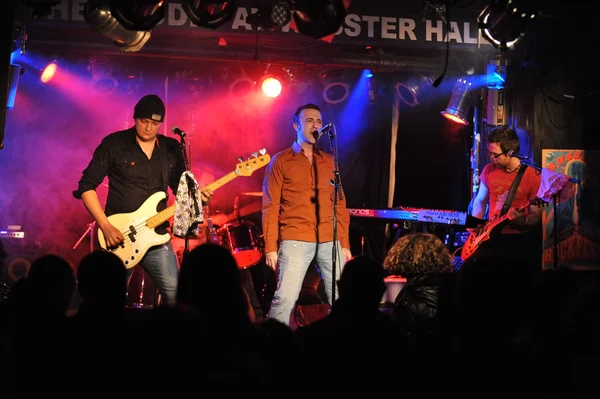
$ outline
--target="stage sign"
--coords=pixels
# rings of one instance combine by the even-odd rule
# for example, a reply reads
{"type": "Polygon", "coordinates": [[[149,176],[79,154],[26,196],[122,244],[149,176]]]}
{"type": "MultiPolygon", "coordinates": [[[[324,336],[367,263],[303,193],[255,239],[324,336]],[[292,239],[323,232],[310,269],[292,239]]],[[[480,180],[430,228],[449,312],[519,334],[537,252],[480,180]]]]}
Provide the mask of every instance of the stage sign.
{"type": "Polygon", "coordinates": [[[595,151],[567,149],[543,149],[542,154],[542,167],[554,172],[566,175],[579,181],[579,184],[569,183],[574,185],[571,189],[561,192],[545,207],[542,215],[543,229],[543,248],[542,263],[543,269],[554,269],[561,266],[566,266],[577,270],[600,269],[600,199],[598,195],[600,187],[599,181],[600,171],[600,151],[595,151]]]}
{"type": "MultiPolygon", "coordinates": [[[[477,17],[483,7],[472,6],[466,7],[455,7],[452,11],[451,21],[447,21],[444,7],[425,4],[420,0],[375,2],[368,0],[345,1],[348,6],[342,27],[334,34],[322,40],[338,44],[353,45],[386,46],[406,48],[425,48],[445,51],[447,39],[454,49],[484,50],[494,53],[494,48],[480,34],[477,22],[477,17]],[[449,35],[445,32],[450,27],[449,35]]],[[[214,30],[220,34],[233,33],[256,35],[258,28],[248,23],[248,16],[257,12],[256,1],[239,1],[233,18],[214,30]]],[[[180,2],[174,0],[166,3],[165,17],[156,28],[157,33],[185,29],[212,32],[212,30],[196,27],[187,16],[180,2]]],[[[47,20],[59,23],[74,23],[85,24],[83,13],[86,0],[57,0],[57,4],[53,6],[47,20]]],[[[295,27],[295,23],[291,21],[279,31],[264,30],[261,34],[267,37],[283,39],[287,36],[300,37],[295,27]]]]}

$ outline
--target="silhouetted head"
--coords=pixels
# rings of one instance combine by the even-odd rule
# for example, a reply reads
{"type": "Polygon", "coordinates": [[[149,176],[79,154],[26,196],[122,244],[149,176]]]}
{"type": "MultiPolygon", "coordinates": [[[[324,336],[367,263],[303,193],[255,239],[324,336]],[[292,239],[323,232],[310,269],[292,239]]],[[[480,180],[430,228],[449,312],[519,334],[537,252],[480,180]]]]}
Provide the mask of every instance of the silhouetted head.
{"type": "Polygon", "coordinates": [[[384,280],[385,276],[385,271],[382,265],[371,258],[366,256],[358,256],[353,258],[345,264],[338,283],[340,301],[346,301],[351,300],[353,303],[361,305],[366,304],[371,304],[377,306],[380,302],[386,288],[384,280]]]}
{"type": "Polygon", "coordinates": [[[32,264],[27,279],[27,296],[30,305],[46,313],[53,313],[64,314],[68,308],[75,289],[75,275],[72,267],[65,259],[56,255],[50,254],[38,258],[32,264]]]}
{"type": "Polygon", "coordinates": [[[103,303],[101,302],[122,303],[124,307],[126,296],[126,269],[121,259],[112,252],[97,250],[86,255],[81,261],[77,272],[79,293],[85,302],[103,303]]]}
{"type": "Polygon", "coordinates": [[[195,248],[185,255],[181,264],[177,293],[177,300],[178,304],[190,307],[203,316],[218,318],[228,315],[235,319],[240,315],[247,315],[247,305],[241,283],[238,266],[231,252],[226,248],[217,244],[206,243],[195,248]]]}

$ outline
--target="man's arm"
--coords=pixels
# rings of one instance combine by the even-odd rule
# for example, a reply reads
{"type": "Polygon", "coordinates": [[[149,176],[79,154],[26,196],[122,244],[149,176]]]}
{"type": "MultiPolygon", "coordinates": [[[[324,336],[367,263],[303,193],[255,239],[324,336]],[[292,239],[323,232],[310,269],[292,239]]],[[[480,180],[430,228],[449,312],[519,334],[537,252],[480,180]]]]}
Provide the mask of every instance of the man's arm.
{"type": "Polygon", "coordinates": [[[92,216],[104,234],[107,247],[115,246],[123,242],[123,234],[110,224],[96,193],[96,188],[104,179],[108,172],[111,161],[110,151],[109,150],[110,146],[105,138],[94,152],[92,159],[83,173],[78,185],[78,189],[73,192],[74,198],[81,199],[88,211],[92,216]]]}
{"type": "Polygon", "coordinates": [[[475,218],[483,219],[485,215],[485,212],[489,197],[489,189],[483,182],[480,186],[477,194],[473,201],[472,216],[477,217],[475,218]]]}
{"type": "Polygon", "coordinates": [[[108,247],[113,247],[123,242],[124,238],[121,232],[110,223],[101,205],[95,190],[89,190],[81,193],[81,198],[86,208],[95,220],[98,226],[103,232],[106,243],[108,247]]]}
{"type": "Polygon", "coordinates": [[[279,216],[281,193],[283,178],[283,171],[277,157],[274,157],[266,168],[265,176],[263,181],[262,212],[262,222],[263,234],[265,245],[265,261],[268,266],[275,269],[277,265],[277,243],[279,235],[279,216]]]}

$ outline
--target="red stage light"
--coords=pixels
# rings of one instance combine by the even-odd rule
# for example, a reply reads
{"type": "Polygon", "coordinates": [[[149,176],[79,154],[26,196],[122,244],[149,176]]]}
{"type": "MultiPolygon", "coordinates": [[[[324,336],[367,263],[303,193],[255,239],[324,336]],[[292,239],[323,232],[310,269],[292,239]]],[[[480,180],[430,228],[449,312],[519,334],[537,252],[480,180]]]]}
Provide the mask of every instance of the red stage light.
{"type": "Polygon", "coordinates": [[[53,62],[46,66],[42,72],[40,79],[42,83],[48,83],[54,76],[57,70],[57,64],[53,62]]]}
{"type": "Polygon", "coordinates": [[[264,94],[269,97],[274,98],[278,97],[282,91],[282,86],[281,82],[277,79],[270,76],[263,79],[262,82],[261,87],[264,94]]]}

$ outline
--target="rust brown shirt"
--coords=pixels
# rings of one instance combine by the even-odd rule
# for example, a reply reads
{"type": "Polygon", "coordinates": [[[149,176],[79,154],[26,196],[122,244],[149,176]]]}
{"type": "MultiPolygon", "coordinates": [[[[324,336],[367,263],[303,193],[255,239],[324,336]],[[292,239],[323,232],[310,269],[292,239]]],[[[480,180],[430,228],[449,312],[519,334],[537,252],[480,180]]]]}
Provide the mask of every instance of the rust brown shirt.
{"type": "MultiPolygon", "coordinates": [[[[334,187],[332,183],[334,176],[334,161],[331,155],[315,149],[312,166],[300,145],[295,142],[291,147],[274,155],[266,169],[263,185],[262,222],[265,246],[265,252],[274,252],[278,250],[278,242],[282,240],[294,240],[320,243],[332,241],[333,237],[334,201],[334,187]]],[[[337,200],[337,211],[338,223],[337,236],[343,248],[350,248],[348,233],[350,218],[346,206],[345,193],[342,200],[337,200]]]]}

